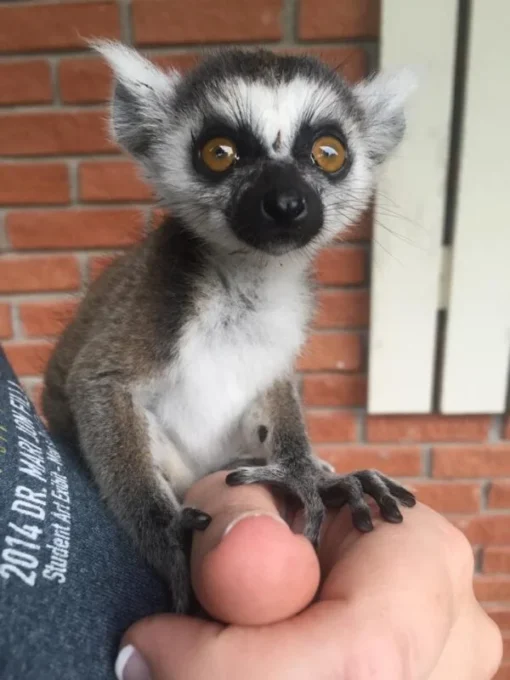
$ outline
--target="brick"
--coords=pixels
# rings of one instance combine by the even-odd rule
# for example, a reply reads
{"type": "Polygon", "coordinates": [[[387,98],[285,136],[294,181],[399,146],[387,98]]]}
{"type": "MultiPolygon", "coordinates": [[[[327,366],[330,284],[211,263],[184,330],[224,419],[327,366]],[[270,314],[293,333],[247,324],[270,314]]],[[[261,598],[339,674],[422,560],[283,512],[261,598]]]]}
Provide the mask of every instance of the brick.
{"type": "Polygon", "coordinates": [[[360,247],[333,247],[322,250],[319,254],[315,263],[315,273],[317,281],[324,285],[342,286],[347,284],[351,285],[364,283],[366,279],[366,254],[364,249],[360,247]]]}
{"type": "Polygon", "coordinates": [[[360,407],[364,406],[366,402],[367,384],[367,379],[365,375],[320,374],[304,374],[303,379],[302,393],[304,404],[310,406],[327,406],[360,407]]]}
{"type": "Polygon", "coordinates": [[[328,334],[312,334],[309,339],[297,364],[298,370],[305,371],[352,370],[359,370],[362,362],[362,356],[360,336],[350,333],[332,333],[328,334]]]}
{"type": "Polygon", "coordinates": [[[510,509],[510,480],[500,482],[496,481],[491,482],[488,501],[488,507],[491,509],[510,509]]]}
{"type": "MultiPolygon", "coordinates": [[[[99,58],[86,56],[66,58],[61,59],[58,70],[60,93],[62,101],[68,104],[95,103],[105,102],[110,99],[112,90],[112,80],[111,71],[105,61],[99,58]]],[[[354,82],[363,77],[367,70],[367,53],[361,48],[342,47],[344,48],[316,48],[283,50],[287,53],[301,54],[305,53],[314,55],[342,73],[349,81],[354,82]]],[[[174,68],[183,72],[196,65],[200,58],[200,54],[195,52],[176,53],[150,56],[151,60],[162,68],[174,68]]]]}
{"type": "Polygon", "coordinates": [[[356,328],[368,326],[369,316],[369,295],[367,290],[320,290],[317,296],[317,304],[316,313],[314,319],[314,324],[316,328],[356,328]]]}
{"type": "Polygon", "coordinates": [[[12,325],[11,306],[7,304],[0,304],[0,339],[6,339],[11,337],[13,332],[12,325]]]}
{"type": "Polygon", "coordinates": [[[468,513],[477,512],[480,507],[480,484],[468,483],[453,483],[443,482],[439,483],[429,482],[418,482],[411,485],[419,501],[442,513],[468,513]]]}
{"type": "Polygon", "coordinates": [[[359,222],[347,228],[338,235],[337,241],[341,243],[350,242],[354,242],[352,243],[370,241],[372,237],[373,217],[372,212],[368,212],[363,215],[359,222]]]}
{"type": "Polygon", "coordinates": [[[497,624],[499,628],[503,630],[510,629],[510,606],[498,605],[489,605],[485,607],[487,613],[493,620],[497,624]]]}
{"type": "Polygon", "coordinates": [[[164,209],[160,208],[154,208],[151,213],[148,223],[148,230],[153,230],[159,227],[164,221],[170,217],[169,212],[164,209]]]}
{"type": "MultiPolygon", "coordinates": [[[[433,448],[433,475],[437,477],[492,477],[510,476],[510,443],[506,444],[488,444],[476,446],[439,446],[433,448]]],[[[479,433],[482,434],[482,428],[479,433]]]]}
{"type": "Polygon", "coordinates": [[[99,209],[83,210],[78,209],[66,211],[24,211],[8,213],[6,217],[6,230],[11,243],[17,249],[99,248],[110,247],[120,247],[132,244],[140,238],[143,232],[143,216],[140,211],[133,209],[99,209]]]}
{"type": "Polygon", "coordinates": [[[51,102],[53,97],[50,66],[48,62],[43,60],[32,60],[28,61],[17,61],[0,63],[0,105],[39,104],[51,102]]]}
{"type": "Polygon", "coordinates": [[[0,7],[0,52],[15,52],[77,48],[83,49],[85,45],[84,39],[97,37],[108,38],[120,38],[119,14],[117,4],[112,2],[94,2],[90,3],[78,2],[38,3],[34,5],[8,6],[0,7]]]}
{"type": "Polygon", "coordinates": [[[482,602],[493,602],[505,600],[510,600],[510,576],[506,575],[478,575],[475,577],[474,584],[475,594],[478,600],[482,602]]]}
{"type": "Polygon", "coordinates": [[[0,205],[54,204],[67,204],[70,199],[69,179],[67,166],[60,163],[32,163],[28,164],[10,163],[1,163],[0,168],[0,205]]]}
{"type": "Polygon", "coordinates": [[[80,197],[83,202],[133,201],[148,201],[154,196],[147,184],[141,179],[139,170],[132,162],[123,161],[93,161],[80,163],[79,174],[80,197]]]}
{"type": "Polygon", "coordinates": [[[53,256],[43,257],[37,256],[29,257],[3,256],[0,260],[0,293],[16,293],[54,291],[70,291],[77,290],[80,285],[80,275],[78,263],[74,256],[53,256]]]}
{"type": "Polygon", "coordinates": [[[346,473],[356,469],[377,469],[385,474],[393,476],[419,476],[422,471],[421,452],[419,447],[405,447],[371,446],[361,445],[359,446],[318,446],[314,447],[316,454],[333,465],[338,473],[346,473]]]}
{"type": "Polygon", "coordinates": [[[281,22],[282,0],[259,0],[255,3],[251,0],[188,0],[185,6],[178,0],[134,0],[132,9],[134,40],[139,45],[227,42],[277,40],[282,36],[281,22]]]}
{"type": "Polygon", "coordinates": [[[350,82],[357,82],[367,74],[368,64],[367,52],[363,49],[358,47],[340,47],[330,48],[322,47],[318,48],[312,47],[307,48],[295,48],[282,50],[283,52],[297,55],[306,54],[314,56],[322,61],[339,73],[350,82]]]}
{"type": "Polygon", "coordinates": [[[201,59],[201,53],[197,52],[186,52],[182,53],[173,53],[153,55],[150,58],[155,64],[164,69],[175,69],[184,72],[197,65],[201,59]]]}
{"type": "Polygon", "coordinates": [[[330,411],[318,411],[308,410],[306,414],[306,423],[310,439],[314,443],[326,443],[349,442],[357,440],[357,418],[352,412],[330,411]]]}
{"type": "Polygon", "coordinates": [[[112,74],[111,70],[105,61],[99,58],[90,57],[61,58],[58,68],[58,78],[61,101],[68,104],[97,103],[108,101],[112,93],[112,74]]]}
{"type": "Polygon", "coordinates": [[[456,442],[483,441],[488,436],[490,424],[490,418],[485,416],[444,416],[434,414],[419,416],[373,416],[368,418],[367,425],[367,436],[369,442],[456,442]]]}
{"type": "Polygon", "coordinates": [[[88,263],[88,267],[89,279],[92,281],[96,279],[102,272],[105,269],[116,259],[117,255],[98,255],[96,256],[90,256],[88,263]]]}
{"type": "Polygon", "coordinates": [[[52,336],[60,334],[73,317],[78,305],[78,300],[68,300],[49,301],[29,303],[23,303],[19,305],[19,313],[22,325],[25,335],[29,337],[52,336]]]}
{"type": "Polygon", "coordinates": [[[299,37],[306,40],[314,40],[344,38],[373,38],[378,37],[380,17],[380,0],[301,0],[300,7],[298,30],[299,37]]]}
{"type": "MultiPolygon", "coordinates": [[[[112,91],[112,72],[104,60],[96,57],[76,57],[62,59],[59,64],[58,73],[61,98],[63,102],[70,104],[93,103],[101,103],[110,99],[112,91]]],[[[184,71],[197,62],[197,53],[185,53],[183,54],[170,54],[151,57],[152,61],[164,68],[174,68],[184,71]]]]}
{"type": "Polygon", "coordinates": [[[495,545],[510,544],[510,514],[485,514],[473,517],[463,522],[461,521],[459,526],[473,545],[484,545],[491,544],[495,545]]]}
{"type": "Polygon", "coordinates": [[[84,111],[76,112],[57,111],[51,112],[22,113],[18,112],[0,116],[0,155],[12,156],[93,153],[111,152],[116,149],[115,145],[109,140],[106,121],[107,117],[106,111],[84,111]]]}
{"type": "Polygon", "coordinates": [[[51,353],[54,345],[48,342],[36,342],[32,343],[4,343],[3,348],[10,363],[15,373],[19,376],[23,376],[40,375],[44,370],[51,353]]]}
{"type": "Polygon", "coordinates": [[[503,546],[499,547],[489,546],[484,549],[483,564],[483,571],[486,573],[510,573],[510,546],[503,546]]]}

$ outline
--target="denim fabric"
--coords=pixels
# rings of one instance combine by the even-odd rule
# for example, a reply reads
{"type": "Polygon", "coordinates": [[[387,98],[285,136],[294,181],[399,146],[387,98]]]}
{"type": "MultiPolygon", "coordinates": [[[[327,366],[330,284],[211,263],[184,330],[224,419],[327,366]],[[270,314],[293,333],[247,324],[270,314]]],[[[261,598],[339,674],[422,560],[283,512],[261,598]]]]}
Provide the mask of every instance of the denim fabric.
{"type": "Polygon", "coordinates": [[[112,680],[114,659],[121,634],[131,623],[148,614],[169,610],[170,606],[164,585],[142,561],[103,505],[93,484],[75,452],[52,441],[17,381],[0,350],[0,680],[112,680]]]}

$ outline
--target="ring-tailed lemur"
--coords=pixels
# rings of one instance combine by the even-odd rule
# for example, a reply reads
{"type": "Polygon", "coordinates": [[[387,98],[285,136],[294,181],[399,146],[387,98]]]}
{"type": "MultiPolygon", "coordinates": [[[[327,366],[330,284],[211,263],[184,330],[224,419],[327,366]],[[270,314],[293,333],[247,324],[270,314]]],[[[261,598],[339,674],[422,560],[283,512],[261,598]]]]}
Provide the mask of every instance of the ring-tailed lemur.
{"type": "Polygon", "coordinates": [[[228,485],[263,483],[278,487],[298,499],[305,508],[305,534],[316,544],[326,506],[350,505],[355,526],[366,532],[373,527],[364,492],[374,497],[386,521],[402,521],[397,501],[412,507],[415,498],[399,485],[373,470],[338,476],[312,455],[292,377],[294,360],[303,344],[313,308],[309,267],[316,251],[358,218],[370,200],[377,168],[404,136],[403,104],[409,91],[409,79],[404,75],[374,77],[351,88],[337,73],[313,58],[234,49],[212,54],[186,75],[159,69],[136,52],[120,44],[105,42],[95,45],[112,67],[116,77],[112,108],[112,127],[116,140],[139,162],[172,216],[142,242],[118,260],[91,286],[74,320],[61,336],[46,372],[43,408],[53,432],[76,439],[106,502],[149,561],[171,585],[176,611],[187,611],[190,589],[183,539],[189,529],[206,527],[211,517],[195,509],[181,507],[182,496],[194,481],[212,471],[244,465],[227,476],[228,485]]]}

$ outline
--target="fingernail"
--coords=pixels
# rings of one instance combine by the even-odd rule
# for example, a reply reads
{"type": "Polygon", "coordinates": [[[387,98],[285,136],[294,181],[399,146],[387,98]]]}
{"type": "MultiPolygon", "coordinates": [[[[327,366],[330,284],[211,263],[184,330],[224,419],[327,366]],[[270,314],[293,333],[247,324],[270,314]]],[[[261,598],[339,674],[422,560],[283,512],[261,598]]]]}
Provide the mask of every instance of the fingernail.
{"type": "Polygon", "coordinates": [[[233,528],[242,521],[249,518],[262,516],[269,517],[274,520],[280,523],[289,528],[286,522],[278,515],[266,512],[252,511],[247,511],[236,517],[226,528],[222,536],[222,540],[229,533],[230,533],[233,528]]]}
{"type": "Polygon", "coordinates": [[[150,671],[146,663],[140,653],[131,645],[127,645],[120,651],[115,664],[115,673],[118,680],[151,680],[150,671]]]}

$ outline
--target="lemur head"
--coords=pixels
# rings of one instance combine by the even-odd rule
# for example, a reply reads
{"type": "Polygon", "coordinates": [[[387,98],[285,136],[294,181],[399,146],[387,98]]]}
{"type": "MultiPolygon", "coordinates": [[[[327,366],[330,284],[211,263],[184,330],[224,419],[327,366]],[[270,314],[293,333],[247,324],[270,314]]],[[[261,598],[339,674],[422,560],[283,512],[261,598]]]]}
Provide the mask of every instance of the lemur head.
{"type": "Polygon", "coordinates": [[[252,249],[276,255],[323,244],[358,218],[370,200],[377,168],[401,139],[405,128],[403,105],[412,84],[406,71],[389,77],[379,76],[351,87],[334,71],[312,57],[278,55],[265,50],[246,51],[231,49],[212,54],[186,75],[160,69],[133,50],[117,43],[95,44],[117,75],[112,104],[112,128],[117,141],[140,162],[164,203],[204,240],[227,249],[252,249]]]}

